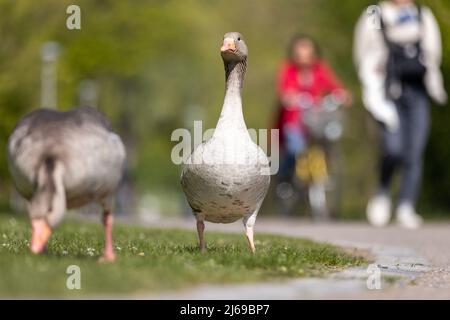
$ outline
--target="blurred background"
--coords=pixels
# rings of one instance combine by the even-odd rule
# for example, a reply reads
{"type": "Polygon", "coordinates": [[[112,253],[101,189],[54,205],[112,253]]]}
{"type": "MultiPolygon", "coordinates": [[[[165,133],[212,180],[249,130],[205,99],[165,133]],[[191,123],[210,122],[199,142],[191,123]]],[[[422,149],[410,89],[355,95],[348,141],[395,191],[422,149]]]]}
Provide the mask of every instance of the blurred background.
{"type": "MultiPolygon", "coordinates": [[[[194,120],[204,120],[204,129],[214,127],[221,109],[224,91],[224,72],[219,50],[223,34],[228,31],[241,31],[249,47],[249,67],[244,88],[244,115],[249,128],[265,128],[273,126],[276,114],[275,74],[285,56],[287,45],[292,35],[299,32],[312,35],[320,44],[324,58],[329,61],[345,84],[354,94],[354,106],[346,111],[345,133],[340,142],[344,158],[344,180],[342,190],[341,218],[363,218],[366,201],[373,191],[377,156],[377,132],[375,124],[361,103],[359,84],[352,61],[352,42],[354,25],[364,9],[375,1],[329,0],[235,0],[135,1],[89,0],[75,2],[81,7],[81,30],[67,30],[66,25],[66,9],[73,1],[42,0],[37,2],[24,0],[0,0],[0,150],[0,203],[3,211],[8,211],[14,194],[6,162],[6,141],[16,122],[26,113],[41,106],[41,90],[54,90],[57,109],[66,110],[81,104],[96,106],[112,120],[114,128],[120,133],[128,149],[128,167],[120,195],[127,201],[120,201],[119,211],[136,214],[151,219],[167,215],[176,216],[184,211],[184,202],[179,180],[181,167],[173,164],[170,158],[172,147],[177,143],[169,141],[172,131],[177,128],[191,128],[194,120]],[[56,87],[52,89],[51,78],[56,80],[56,87]]],[[[450,135],[450,107],[433,107],[433,125],[426,155],[423,190],[418,209],[426,216],[443,216],[450,211],[450,150],[447,139],[450,135]]],[[[444,46],[443,68],[448,92],[450,85],[450,2],[446,0],[419,1],[431,7],[440,24],[444,46]]],[[[268,197],[260,215],[277,215],[277,210],[272,197],[268,197]]]]}

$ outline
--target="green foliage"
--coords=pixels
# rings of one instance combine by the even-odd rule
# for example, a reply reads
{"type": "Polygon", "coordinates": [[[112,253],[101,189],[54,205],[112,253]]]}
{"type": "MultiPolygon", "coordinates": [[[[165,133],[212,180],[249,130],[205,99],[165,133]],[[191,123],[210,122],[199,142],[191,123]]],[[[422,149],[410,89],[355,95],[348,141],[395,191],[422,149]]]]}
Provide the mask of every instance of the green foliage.
{"type": "MultiPolygon", "coordinates": [[[[450,207],[450,196],[449,192],[450,188],[450,149],[448,148],[447,139],[450,135],[450,112],[449,105],[444,106],[434,106],[432,109],[432,128],[430,134],[430,139],[426,155],[424,175],[424,183],[422,195],[422,206],[431,211],[435,210],[447,212],[450,207]]],[[[431,8],[433,9],[439,20],[443,42],[443,71],[447,92],[450,93],[450,35],[448,31],[450,30],[450,3],[447,1],[439,1],[435,0],[429,2],[431,8]]]]}
{"type": "MultiPolygon", "coordinates": [[[[76,2],[81,8],[82,30],[69,30],[65,27],[66,7],[74,1],[40,0],[39,5],[27,0],[0,0],[0,149],[5,150],[7,138],[19,117],[39,106],[40,74],[40,48],[45,41],[54,40],[60,42],[62,50],[58,65],[58,103],[61,109],[67,109],[77,105],[79,84],[84,79],[96,79],[99,89],[99,108],[109,116],[127,143],[130,169],[138,190],[142,192],[157,188],[179,193],[179,169],[170,162],[170,151],[174,143],[170,141],[170,134],[175,128],[192,126],[186,119],[204,119],[207,127],[213,127],[217,121],[223,97],[224,78],[222,62],[218,50],[222,36],[226,31],[237,30],[244,34],[250,50],[249,68],[244,90],[244,111],[248,127],[263,128],[273,125],[275,104],[274,79],[278,65],[284,57],[287,43],[292,34],[299,32],[311,34],[320,43],[325,58],[329,60],[343,81],[355,94],[355,106],[347,111],[347,129],[342,145],[345,152],[346,172],[344,208],[348,211],[361,211],[367,198],[373,190],[376,164],[376,130],[359,100],[359,86],[352,63],[351,50],[354,24],[367,5],[374,1],[326,0],[281,0],[233,0],[141,1],[81,0],[76,2]]],[[[450,185],[449,152],[446,143],[450,113],[448,108],[434,108],[434,124],[426,160],[424,203],[450,208],[448,193],[450,185]]],[[[446,0],[420,1],[431,6],[440,22],[444,39],[444,70],[447,75],[450,70],[450,41],[449,37],[450,5],[446,0]]],[[[0,155],[0,192],[3,197],[8,194],[9,180],[4,151],[0,155]]]]}
{"type": "Polygon", "coordinates": [[[68,298],[77,296],[134,293],[139,292],[147,294],[170,289],[177,289],[196,284],[241,282],[281,279],[317,275],[364,263],[364,259],[350,255],[335,247],[306,240],[268,235],[256,234],[258,252],[254,255],[250,253],[243,235],[238,235],[207,232],[206,237],[208,244],[207,253],[201,254],[196,244],[196,233],[179,230],[164,230],[118,225],[114,230],[116,252],[119,256],[114,264],[99,265],[97,259],[103,249],[103,233],[100,225],[66,222],[57,230],[50,240],[47,255],[33,256],[28,249],[29,230],[24,220],[0,214],[0,292],[0,297],[20,296],[25,297],[64,297],[68,298]],[[69,265],[78,265],[81,270],[81,290],[67,290],[66,285],[66,270],[69,265]]]}

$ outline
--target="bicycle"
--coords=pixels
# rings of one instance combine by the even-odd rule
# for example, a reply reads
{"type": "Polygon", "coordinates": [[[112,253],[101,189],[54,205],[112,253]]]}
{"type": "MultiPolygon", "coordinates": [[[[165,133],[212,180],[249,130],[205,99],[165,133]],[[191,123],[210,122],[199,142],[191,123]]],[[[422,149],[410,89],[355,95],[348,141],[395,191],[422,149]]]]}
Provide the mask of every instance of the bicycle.
{"type": "Polygon", "coordinates": [[[340,205],[342,185],[342,159],[340,149],[337,143],[343,135],[343,114],[341,108],[344,102],[343,97],[338,91],[321,98],[318,103],[314,103],[312,98],[304,95],[300,96],[298,105],[302,110],[303,123],[307,130],[308,145],[305,152],[298,155],[295,162],[295,169],[291,178],[279,184],[276,189],[277,196],[281,201],[282,209],[285,215],[290,215],[295,210],[303,195],[311,210],[312,216],[315,220],[324,220],[338,215],[340,205]]]}

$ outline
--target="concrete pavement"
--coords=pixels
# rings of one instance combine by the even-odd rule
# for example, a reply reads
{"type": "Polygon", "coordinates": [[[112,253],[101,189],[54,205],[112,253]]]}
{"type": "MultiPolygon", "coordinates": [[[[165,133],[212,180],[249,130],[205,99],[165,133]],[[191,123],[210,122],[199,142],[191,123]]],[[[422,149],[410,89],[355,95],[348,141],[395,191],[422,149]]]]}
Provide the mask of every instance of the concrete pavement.
{"type": "MultiPolygon", "coordinates": [[[[160,299],[170,298],[175,299],[282,299],[389,299],[450,299],[450,222],[427,224],[419,230],[406,230],[393,225],[386,228],[378,229],[361,222],[316,223],[300,220],[277,220],[259,218],[256,227],[256,236],[260,232],[306,238],[330,243],[348,248],[368,251],[381,269],[383,282],[381,290],[368,290],[366,283],[368,275],[365,267],[352,269],[320,279],[301,279],[272,283],[218,286],[202,286],[184,291],[145,297],[160,299]]],[[[172,227],[194,229],[194,221],[176,219],[166,219],[149,224],[156,227],[172,227]]],[[[228,225],[206,224],[206,238],[208,230],[231,232],[243,232],[242,223],[238,222],[228,225]]]]}

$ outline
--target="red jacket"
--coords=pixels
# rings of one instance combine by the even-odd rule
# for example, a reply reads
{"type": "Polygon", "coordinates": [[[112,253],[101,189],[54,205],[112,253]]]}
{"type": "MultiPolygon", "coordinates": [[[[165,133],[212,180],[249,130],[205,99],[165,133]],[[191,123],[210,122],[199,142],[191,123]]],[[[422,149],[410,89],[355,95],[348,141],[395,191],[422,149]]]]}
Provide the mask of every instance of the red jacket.
{"type": "MultiPolygon", "coordinates": [[[[315,64],[312,67],[312,78],[309,84],[302,84],[299,75],[299,71],[302,71],[296,65],[289,61],[284,62],[278,73],[277,82],[277,91],[280,98],[285,94],[289,92],[296,93],[304,93],[309,94],[313,101],[315,103],[324,96],[338,89],[343,89],[341,82],[337,78],[331,68],[322,60],[317,60],[315,64]]],[[[301,110],[296,106],[281,106],[278,121],[278,127],[281,131],[286,124],[301,125],[301,110]]]]}

